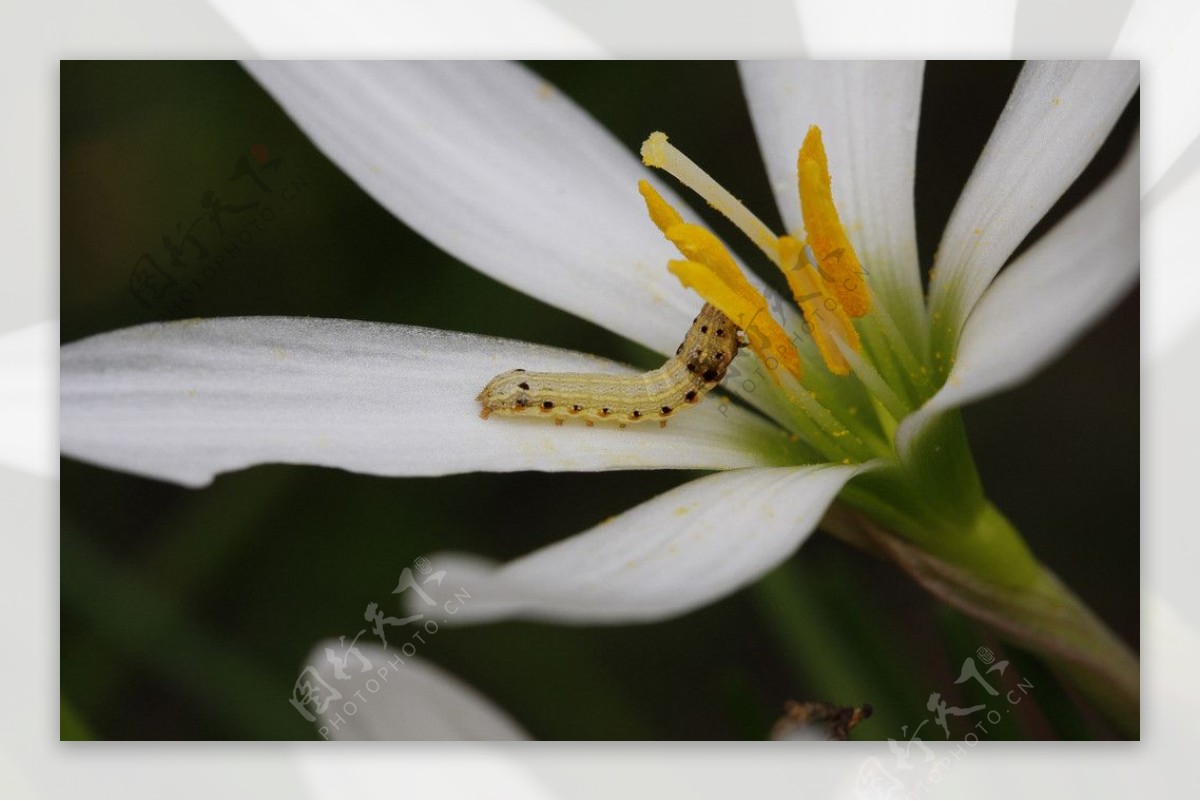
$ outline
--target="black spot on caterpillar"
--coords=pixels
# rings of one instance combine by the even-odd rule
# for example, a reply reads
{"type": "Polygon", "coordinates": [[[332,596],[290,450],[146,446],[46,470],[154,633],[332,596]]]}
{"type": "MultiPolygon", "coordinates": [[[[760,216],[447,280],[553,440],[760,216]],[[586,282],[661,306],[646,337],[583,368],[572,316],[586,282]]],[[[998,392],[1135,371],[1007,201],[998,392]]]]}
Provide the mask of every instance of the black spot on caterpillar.
{"type": "Polygon", "coordinates": [[[536,416],[545,415],[560,423],[568,417],[582,417],[591,425],[595,421],[616,420],[621,424],[657,420],[661,425],[680,408],[699,403],[705,393],[720,383],[739,349],[736,324],[714,306],[706,304],[693,322],[676,354],[659,369],[635,376],[621,376],[598,373],[557,373],[514,370],[498,375],[487,384],[477,398],[482,406],[481,416],[485,419],[491,414],[536,416]]]}

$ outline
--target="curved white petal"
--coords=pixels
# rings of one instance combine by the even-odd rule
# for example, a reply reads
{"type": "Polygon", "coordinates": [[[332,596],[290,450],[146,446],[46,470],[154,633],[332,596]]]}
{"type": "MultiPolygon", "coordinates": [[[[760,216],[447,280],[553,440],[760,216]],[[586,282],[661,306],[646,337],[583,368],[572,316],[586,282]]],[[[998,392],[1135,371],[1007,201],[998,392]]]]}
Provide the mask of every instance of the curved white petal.
{"type": "MultiPolygon", "coordinates": [[[[675,0],[653,3],[631,1],[592,3],[575,0],[540,0],[546,7],[577,26],[579,31],[591,37],[613,58],[642,58],[652,53],[655,59],[692,59],[699,53],[710,59],[734,58],[744,52],[794,52],[801,37],[792,0],[755,0],[752,14],[743,6],[719,1],[675,0]]],[[[569,56],[576,59],[587,57],[578,52],[569,56]]]]}
{"type": "Polygon", "coordinates": [[[298,677],[292,702],[300,714],[312,719],[321,737],[336,740],[530,740],[528,734],[502,710],[467,684],[430,663],[375,643],[353,642],[345,639],[318,642],[298,677]]]}
{"type": "Polygon", "coordinates": [[[1085,201],[1008,267],[986,292],[964,326],[956,361],[944,386],[926,404],[902,423],[897,432],[897,445],[903,454],[928,422],[938,414],[1022,382],[1065,351],[1076,338],[1123,297],[1137,277],[1139,258],[1139,191],[1138,148],[1136,141],[1114,174],[1085,201]]]}
{"type": "Polygon", "coordinates": [[[278,59],[296,56],[333,58],[462,57],[466,54],[511,52],[523,57],[600,57],[606,51],[591,37],[535,0],[509,0],[503,4],[488,0],[441,0],[436,3],[396,3],[385,0],[357,0],[351,6],[337,0],[306,0],[301,5],[293,0],[208,0],[218,13],[264,57],[278,59]]]}
{"type": "Polygon", "coordinates": [[[1088,61],[1084,62],[1029,62],[1021,72],[1008,102],[951,215],[935,259],[935,271],[930,284],[930,309],[934,319],[935,347],[953,353],[963,322],[1011,253],[1090,162],[1138,86],[1137,62],[1088,61]]]}
{"type": "Polygon", "coordinates": [[[679,199],[652,176],[632,153],[557,89],[519,65],[500,62],[362,62],[248,62],[245,66],[310,137],[341,168],[380,203],[421,234],[472,267],[522,291],[664,353],[671,353],[702,303],[667,272],[666,263],[677,255],[649,219],[636,182],[649,178],[673,204],[679,199]]]}
{"type": "MultiPolygon", "coordinates": [[[[702,301],[667,272],[666,263],[678,255],[649,219],[636,182],[645,177],[688,219],[697,219],[675,193],[595,121],[551,86],[519,65],[500,62],[250,62],[245,65],[324,152],[373,197],[423,235],[479,271],[665,354],[673,353],[702,301]]],[[[761,409],[778,407],[775,388],[747,390],[742,382],[729,381],[730,389],[761,409]]],[[[790,331],[802,331],[802,322],[791,303],[775,303],[790,331]]]]}
{"type": "Polygon", "coordinates": [[[1142,72],[1146,77],[1145,86],[1140,98],[1142,130],[1146,145],[1142,157],[1142,185],[1148,190],[1152,190],[1200,135],[1200,103],[1184,100],[1200,96],[1200,49],[1195,46],[1200,37],[1200,6],[1192,0],[1135,0],[1130,8],[1119,37],[1112,50],[1112,58],[1140,59],[1142,72]]]}
{"type": "Polygon", "coordinates": [[[1162,359],[1185,343],[1200,327],[1200,270],[1196,269],[1195,223],[1200,217],[1200,169],[1196,169],[1171,194],[1158,198],[1158,202],[1147,201],[1143,204],[1146,264],[1154,266],[1153,279],[1146,282],[1144,329],[1147,351],[1156,358],[1162,359]]]}
{"type": "MultiPolygon", "coordinates": [[[[1135,0],[1123,0],[1114,4],[1092,3],[1087,6],[1086,14],[1080,13],[1081,7],[1055,3],[1021,2],[1016,10],[1011,59],[1042,58],[1049,54],[1054,54],[1061,58],[1104,58],[1109,56],[1131,13],[1130,5],[1135,0]]],[[[1123,59],[1130,56],[1116,56],[1123,59]]]]}
{"type": "Polygon", "coordinates": [[[924,0],[904,3],[875,0],[795,0],[805,52],[815,59],[882,58],[924,58],[934,53],[944,58],[1008,58],[1011,51],[1017,0],[996,0],[984,3],[965,3],[958,0],[924,0]]]}
{"type": "MultiPolygon", "coordinates": [[[[760,577],[792,554],[816,526],[826,508],[847,481],[867,467],[820,465],[816,466],[738,470],[711,475],[673,489],[587,531],[551,545],[500,567],[471,555],[446,553],[430,556],[433,567],[447,573],[433,597],[434,603],[453,612],[445,621],[449,624],[489,621],[511,617],[578,623],[650,622],[683,614],[731,593],[760,577]]],[[[409,614],[429,609],[420,597],[407,597],[409,614]]]]}
{"type": "Polygon", "coordinates": [[[103,334],[64,346],[61,352],[61,447],[64,454],[101,465],[192,486],[207,484],[216,474],[264,463],[314,464],[372,474],[430,476],[472,471],[577,470],[672,468],[724,469],[782,461],[787,453],[787,437],[755,415],[713,397],[673,419],[665,429],[649,423],[620,430],[610,426],[554,425],[545,419],[480,419],[476,396],[491,377],[512,368],[630,372],[628,368],[598,358],[524,343],[430,329],[343,320],[253,317],[150,324],[103,334]]]}
{"type": "Polygon", "coordinates": [[[742,81],[760,147],[780,212],[790,232],[803,235],[796,171],[797,154],[810,125],[820,125],[830,165],[835,200],[843,222],[869,276],[869,282],[904,332],[918,332],[924,324],[924,306],[918,263],[913,192],[917,136],[924,62],[749,61],[740,63],[742,81]]]}
{"type": "Polygon", "coordinates": [[[41,322],[19,330],[0,334],[0,465],[56,479],[59,465],[53,447],[55,421],[53,407],[55,391],[54,355],[60,341],[58,320],[41,322]]]}

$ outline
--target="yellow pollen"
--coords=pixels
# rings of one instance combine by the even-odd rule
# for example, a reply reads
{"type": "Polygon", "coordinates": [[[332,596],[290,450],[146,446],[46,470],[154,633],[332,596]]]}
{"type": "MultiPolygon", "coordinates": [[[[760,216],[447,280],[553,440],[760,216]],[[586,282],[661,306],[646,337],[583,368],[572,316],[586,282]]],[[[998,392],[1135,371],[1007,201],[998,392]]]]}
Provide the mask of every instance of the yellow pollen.
{"type": "Polygon", "coordinates": [[[756,353],[775,381],[780,382],[777,372],[781,366],[798,379],[802,373],[799,355],[785,330],[770,314],[766,299],[748,280],[716,236],[701,226],[683,222],[682,217],[644,180],[639,182],[639,190],[645,199],[651,218],[664,234],[679,250],[686,259],[671,261],[668,266],[685,287],[692,289],[732,319],[745,334],[751,348],[756,353]]]}
{"type": "MultiPolygon", "coordinates": [[[[851,318],[864,316],[871,308],[871,297],[857,256],[845,232],[832,197],[831,180],[819,128],[812,125],[798,155],[797,165],[800,199],[809,242],[801,244],[793,236],[778,236],[699,166],[669,142],[665,133],[655,132],[642,144],[641,153],[645,165],[663,169],[703,198],[738,227],[783,272],[797,305],[801,308],[823,361],[833,374],[848,375],[851,369],[839,344],[861,353],[861,341],[851,318]]],[[[715,235],[699,225],[689,224],[644,180],[638,184],[653,221],[686,259],[670,263],[671,272],[740,325],[746,333],[751,347],[774,374],[772,366],[782,364],[797,380],[800,376],[800,358],[790,337],[769,313],[764,296],[748,282],[735,261],[715,235]]]]}
{"type": "MultiPolygon", "coordinates": [[[[861,341],[843,306],[813,265],[807,262],[799,263],[798,255],[790,258],[790,268],[784,271],[789,287],[797,304],[804,312],[806,320],[812,328],[812,335],[824,362],[832,373],[846,376],[851,368],[834,339],[835,335],[856,352],[861,352],[861,341]]],[[[781,252],[800,252],[799,244],[791,237],[785,235],[781,240],[781,252]]]]}
{"type": "Polygon", "coordinates": [[[648,211],[652,220],[659,229],[665,234],[667,230],[673,226],[684,222],[682,218],[657,192],[645,179],[639,181],[638,187],[647,205],[648,211]]]}
{"type": "Polygon", "coordinates": [[[709,265],[689,260],[672,260],[667,266],[686,288],[692,289],[732,319],[745,334],[750,347],[756,354],[775,382],[782,385],[779,370],[780,366],[798,380],[801,376],[801,365],[798,353],[786,332],[770,314],[765,299],[741,277],[742,286],[732,286],[725,283],[709,265]],[[752,300],[746,295],[757,295],[757,300],[752,300]]]}
{"type": "Polygon", "coordinates": [[[747,295],[747,300],[761,299],[761,295],[749,285],[736,263],[717,237],[701,226],[685,223],[680,215],[659,195],[647,181],[640,180],[639,190],[645,200],[652,219],[669,241],[677,247],[686,259],[705,265],[717,274],[722,282],[732,288],[744,287],[754,295],[747,295]]]}
{"type": "Polygon", "coordinates": [[[662,169],[698,194],[711,206],[731,221],[757,246],[773,261],[778,264],[778,245],[776,237],[767,225],[751,212],[727,190],[682,152],[669,143],[667,135],[661,132],[653,132],[640,147],[644,165],[662,169]]]}
{"type": "Polygon", "coordinates": [[[797,166],[800,202],[809,245],[816,256],[821,277],[832,289],[834,295],[849,317],[863,317],[870,309],[871,301],[859,260],[845,232],[832,197],[830,173],[819,127],[810,127],[799,153],[797,166]]]}

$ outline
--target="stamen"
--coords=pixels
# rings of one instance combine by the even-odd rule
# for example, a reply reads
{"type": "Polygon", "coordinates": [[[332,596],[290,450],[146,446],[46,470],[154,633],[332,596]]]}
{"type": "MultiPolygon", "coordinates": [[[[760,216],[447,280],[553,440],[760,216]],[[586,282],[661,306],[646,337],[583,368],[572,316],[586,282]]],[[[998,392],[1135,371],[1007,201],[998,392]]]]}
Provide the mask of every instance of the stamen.
{"type": "Polygon", "coordinates": [[[647,181],[643,180],[639,182],[639,190],[645,200],[652,219],[669,241],[673,243],[687,259],[709,266],[729,287],[737,287],[740,283],[749,286],[736,263],[717,237],[702,226],[685,223],[682,218],[654,189],[647,181]]]}
{"type": "Polygon", "coordinates": [[[674,226],[664,233],[687,259],[704,265],[714,272],[719,279],[749,301],[756,303],[762,298],[762,294],[749,284],[730,254],[713,234],[701,226],[686,223],[674,226]]]}
{"type": "Polygon", "coordinates": [[[701,226],[687,223],[646,180],[639,183],[639,190],[645,200],[651,218],[669,240],[679,249],[685,260],[671,261],[668,266],[687,288],[691,288],[729,317],[745,333],[749,343],[775,381],[779,383],[778,369],[780,365],[798,379],[801,374],[800,357],[787,333],[770,314],[765,297],[748,281],[732,257],[716,236],[701,226]]]}
{"type": "Polygon", "coordinates": [[[661,196],[646,180],[642,179],[638,182],[639,191],[645,200],[650,217],[657,227],[665,234],[668,229],[675,225],[685,223],[682,218],[661,196]]]}
{"type": "Polygon", "coordinates": [[[841,304],[813,265],[805,263],[796,265],[784,273],[791,291],[796,302],[804,312],[806,321],[812,330],[812,335],[824,362],[830,371],[838,375],[847,375],[851,368],[834,339],[835,335],[856,351],[861,351],[861,343],[857,332],[841,304]]]}
{"type": "Polygon", "coordinates": [[[845,358],[852,366],[855,373],[875,398],[879,400],[895,421],[902,420],[909,413],[910,409],[893,391],[886,381],[873,366],[849,345],[835,336],[835,343],[842,351],[845,358]]]}
{"type": "Polygon", "coordinates": [[[692,289],[730,318],[745,334],[750,346],[774,380],[782,385],[778,372],[780,366],[797,379],[802,375],[799,355],[786,332],[769,313],[766,299],[743,278],[737,284],[729,285],[711,265],[689,260],[674,260],[669,262],[668,269],[688,288],[692,289]]]}
{"type": "Polygon", "coordinates": [[[779,265],[778,241],[772,231],[737,199],[682,152],[669,143],[667,135],[661,132],[654,132],[646,139],[641,148],[641,156],[645,165],[664,170],[702,197],[710,206],[725,216],[736,226],[775,263],[779,265]]]}
{"type": "Polygon", "coordinates": [[[832,197],[831,179],[819,127],[811,125],[799,152],[797,167],[800,199],[808,244],[816,255],[815,263],[826,283],[830,284],[837,299],[849,317],[862,317],[870,310],[871,302],[859,260],[845,232],[832,197]]]}
{"type": "MultiPolygon", "coordinates": [[[[783,272],[796,302],[803,312],[822,358],[829,370],[836,375],[849,375],[851,368],[835,338],[858,354],[863,346],[851,317],[863,316],[871,309],[871,297],[856,254],[845,233],[832,198],[831,181],[819,128],[812,126],[798,155],[799,191],[809,242],[803,245],[788,235],[776,237],[767,226],[682,152],[670,144],[665,134],[656,131],[642,144],[643,163],[663,169],[695,191],[742,230],[783,272]]],[[[767,310],[762,294],[748,284],[736,263],[715,236],[701,226],[688,224],[645,180],[638,183],[653,221],[688,261],[672,263],[672,272],[732,318],[739,319],[716,298],[718,294],[728,295],[725,302],[733,305],[736,296],[739,311],[753,320],[767,310]]],[[[792,343],[775,320],[770,321],[797,361],[795,375],[799,376],[799,358],[792,343]]],[[[752,348],[768,350],[770,342],[756,344],[750,336],[752,348]]]]}

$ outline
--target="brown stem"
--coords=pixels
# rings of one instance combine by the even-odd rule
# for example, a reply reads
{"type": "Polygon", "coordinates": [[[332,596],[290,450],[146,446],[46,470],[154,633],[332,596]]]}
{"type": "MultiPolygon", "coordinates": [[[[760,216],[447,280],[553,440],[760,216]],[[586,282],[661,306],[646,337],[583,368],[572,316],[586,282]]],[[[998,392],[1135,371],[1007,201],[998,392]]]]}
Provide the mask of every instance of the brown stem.
{"type": "Polygon", "coordinates": [[[862,550],[895,563],[935,597],[992,627],[1005,639],[1042,657],[1090,700],[1098,710],[1122,730],[1136,738],[1139,731],[1139,664],[1135,655],[1044,565],[1034,582],[1018,590],[996,586],[980,579],[978,575],[937,557],[881,527],[878,523],[844,504],[836,504],[829,509],[821,525],[827,532],[862,550]]]}

